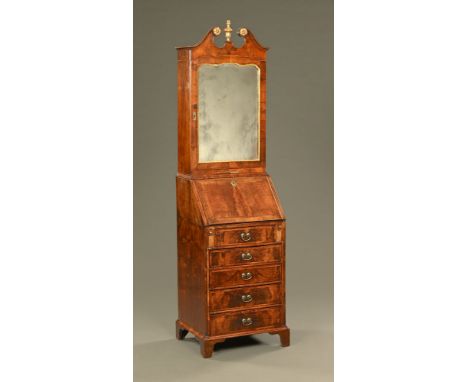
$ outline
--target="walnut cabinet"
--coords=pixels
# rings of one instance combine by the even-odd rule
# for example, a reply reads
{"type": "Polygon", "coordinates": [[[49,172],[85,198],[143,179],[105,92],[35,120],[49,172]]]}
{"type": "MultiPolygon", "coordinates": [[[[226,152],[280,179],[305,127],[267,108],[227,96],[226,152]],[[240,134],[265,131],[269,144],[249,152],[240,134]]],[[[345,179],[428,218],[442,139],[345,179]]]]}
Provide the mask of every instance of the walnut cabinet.
{"type": "Polygon", "coordinates": [[[198,339],[203,357],[211,357],[215,344],[232,337],[263,333],[278,334],[282,346],[289,346],[289,330],[286,324],[285,297],[285,215],[271,179],[266,170],[266,48],[260,45],[249,30],[242,28],[237,32],[243,39],[243,45],[237,48],[232,41],[232,30],[229,20],[224,29],[218,27],[212,28],[198,45],[178,48],[178,173],[176,178],[177,206],[178,272],[178,318],[176,322],[176,337],[182,340],[189,331],[198,339]],[[223,40],[223,45],[216,44],[214,39],[223,40]]]}

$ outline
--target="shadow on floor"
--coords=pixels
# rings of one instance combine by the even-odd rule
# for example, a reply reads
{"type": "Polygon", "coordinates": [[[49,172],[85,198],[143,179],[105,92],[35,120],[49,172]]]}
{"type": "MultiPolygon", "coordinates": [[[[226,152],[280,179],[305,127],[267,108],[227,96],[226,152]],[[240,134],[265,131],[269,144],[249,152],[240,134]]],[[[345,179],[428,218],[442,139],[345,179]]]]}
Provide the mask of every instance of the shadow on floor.
{"type": "Polygon", "coordinates": [[[226,349],[230,349],[240,347],[253,346],[262,344],[263,342],[259,341],[258,339],[251,336],[244,336],[242,337],[238,337],[227,339],[223,342],[221,343],[215,344],[215,351],[222,351],[226,349]]]}
{"type": "MultiPolygon", "coordinates": [[[[214,351],[218,354],[222,352],[238,348],[248,349],[246,348],[254,346],[268,345],[268,342],[263,341],[259,340],[259,335],[255,336],[245,336],[230,338],[227,339],[223,342],[215,344],[214,351]]],[[[189,335],[182,341],[187,343],[187,342],[192,344],[192,349],[195,345],[197,348],[197,352],[199,349],[199,343],[197,339],[189,335]]]]}

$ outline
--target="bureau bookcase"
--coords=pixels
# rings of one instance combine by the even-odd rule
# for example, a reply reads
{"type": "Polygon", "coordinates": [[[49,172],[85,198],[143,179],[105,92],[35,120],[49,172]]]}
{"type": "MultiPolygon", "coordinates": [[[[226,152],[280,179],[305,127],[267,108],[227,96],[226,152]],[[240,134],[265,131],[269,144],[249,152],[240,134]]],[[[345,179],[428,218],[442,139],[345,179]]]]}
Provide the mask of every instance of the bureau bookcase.
{"type": "Polygon", "coordinates": [[[286,324],[285,297],[285,215],[271,179],[266,170],[266,48],[260,45],[249,30],[242,28],[237,32],[243,40],[242,46],[236,47],[232,41],[232,30],[229,20],[223,30],[218,27],[211,29],[198,45],[178,48],[178,173],[176,179],[177,204],[178,274],[178,318],[176,322],[176,337],[182,340],[189,331],[199,340],[202,357],[211,357],[215,344],[232,337],[263,333],[278,334],[282,346],[289,346],[289,330],[286,324]],[[221,47],[215,43],[215,38],[225,40],[221,47]]]}

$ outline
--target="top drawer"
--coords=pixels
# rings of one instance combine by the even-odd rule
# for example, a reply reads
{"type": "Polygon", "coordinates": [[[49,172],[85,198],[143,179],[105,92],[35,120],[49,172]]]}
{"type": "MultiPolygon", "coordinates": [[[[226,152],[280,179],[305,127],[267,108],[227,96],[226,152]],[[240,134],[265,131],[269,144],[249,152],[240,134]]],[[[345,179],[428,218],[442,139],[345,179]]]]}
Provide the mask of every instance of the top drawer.
{"type": "Polygon", "coordinates": [[[216,247],[234,245],[241,245],[243,244],[248,245],[257,244],[278,242],[282,240],[282,230],[280,225],[263,225],[259,226],[251,226],[232,228],[217,228],[212,237],[215,239],[210,240],[210,247],[216,247]]]}

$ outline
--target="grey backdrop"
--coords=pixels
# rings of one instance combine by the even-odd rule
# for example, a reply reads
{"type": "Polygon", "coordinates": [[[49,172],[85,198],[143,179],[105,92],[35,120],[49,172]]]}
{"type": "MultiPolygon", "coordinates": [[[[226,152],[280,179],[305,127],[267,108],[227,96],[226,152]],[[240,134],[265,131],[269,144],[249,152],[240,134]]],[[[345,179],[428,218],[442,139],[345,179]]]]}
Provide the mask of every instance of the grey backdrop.
{"type": "Polygon", "coordinates": [[[256,380],[285,381],[293,377],[298,381],[331,381],[333,360],[333,81],[333,4],[331,0],[288,1],[256,0],[190,0],[180,1],[135,0],[134,5],[134,341],[134,359],[135,381],[177,381],[216,380],[222,377],[224,381],[256,380]],[[210,360],[202,359],[193,337],[179,343],[174,337],[174,322],[177,317],[176,270],[176,218],[175,179],[177,167],[177,68],[175,47],[198,43],[209,29],[217,25],[223,27],[226,18],[230,18],[234,29],[244,26],[252,31],[261,44],[269,47],[267,66],[267,168],[276,186],[287,216],[287,321],[291,331],[291,347],[280,349],[278,336],[263,335],[222,344],[210,360]]]}

